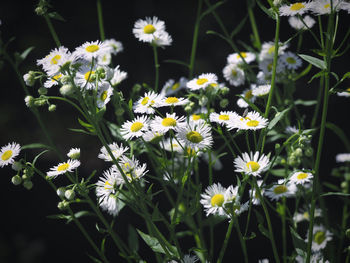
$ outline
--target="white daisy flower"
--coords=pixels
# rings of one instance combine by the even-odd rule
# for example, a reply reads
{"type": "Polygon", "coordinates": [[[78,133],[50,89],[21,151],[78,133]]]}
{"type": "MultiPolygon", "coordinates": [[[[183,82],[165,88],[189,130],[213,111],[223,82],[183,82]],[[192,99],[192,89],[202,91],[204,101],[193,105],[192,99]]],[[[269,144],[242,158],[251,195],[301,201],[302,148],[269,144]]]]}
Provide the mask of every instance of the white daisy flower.
{"type": "MultiPolygon", "coordinates": [[[[261,61],[267,59],[272,59],[273,61],[275,48],[274,42],[270,41],[262,44],[262,48],[260,53],[259,56],[259,60],[261,61]]],[[[284,53],[284,52],[288,47],[288,45],[283,45],[280,41],[279,43],[278,54],[280,55],[284,53]]]]}
{"type": "Polygon", "coordinates": [[[337,92],[337,95],[340,96],[346,97],[350,97],[350,88],[347,88],[345,91],[341,92],[337,92]]]}
{"type": "Polygon", "coordinates": [[[306,16],[302,18],[302,19],[297,16],[293,16],[289,17],[288,21],[291,27],[295,29],[296,30],[307,30],[308,28],[311,29],[314,25],[316,22],[313,18],[307,15],[306,16]]]}
{"type": "Polygon", "coordinates": [[[60,73],[57,74],[51,77],[50,76],[46,82],[45,80],[44,87],[47,88],[52,88],[50,87],[55,86],[59,84],[59,80],[61,79],[63,75],[60,73]]]}
{"type": "Polygon", "coordinates": [[[117,175],[119,171],[112,168],[109,169],[103,172],[102,176],[101,176],[96,184],[96,195],[100,201],[112,194],[116,193],[117,187],[117,175]]]}
{"type": "Polygon", "coordinates": [[[173,94],[186,87],[187,82],[188,82],[187,78],[183,77],[181,77],[178,82],[174,82],[176,81],[173,79],[169,79],[164,85],[160,93],[161,95],[165,96],[169,96],[173,94]]]}
{"type": "Polygon", "coordinates": [[[311,6],[311,4],[307,2],[297,2],[292,4],[286,5],[282,5],[279,9],[279,14],[282,16],[288,16],[301,15],[310,10],[311,6]]]}
{"type": "Polygon", "coordinates": [[[111,53],[106,53],[102,55],[97,58],[97,64],[100,65],[106,66],[110,64],[112,60],[112,56],[111,53]]]}
{"type": "Polygon", "coordinates": [[[55,178],[59,175],[68,172],[72,172],[81,165],[80,161],[76,160],[68,159],[67,162],[59,163],[58,165],[51,168],[50,167],[50,171],[47,172],[47,176],[55,178]]]}
{"type": "Polygon", "coordinates": [[[3,167],[9,164],[13,164],[14,162],[14,158],[20,154],[21,149],[20,145],[14,142],[12,142],[2,147],[0,151],[0,157],[1,155],[0,163],[0,167],[3,167]]]}
{"type": "Polygon", "coordinates": [[[188,123],[187,125],[183,125],[177,128],[177,135],[176,135],[179,141],[182,145],[190,148],[196,151],[205,149],[210,148],[213,142],[213,140],[211,132],[211,127],[207,124],[203,122],[202,122],[198,124],[194,123],[188,123]]]}
{"type": "Polygon", "coordinates": [[[269,259],[265,258],[266,259],[262,259],[258,260],[258,263],[269,263],[269,259]]]}
{"type": "Polygon", "coordinates": [[[164,134],[171,129],[171,130],[175,130],[176,128],[184,125],[185,124],[184,119],[185,121],[185,117],[181,116],[181,117],[176,116],[176,113],[171,113],[173,114],[166,113],[166,116],[163,118],[159,116],[155,116],[150,125],[152,131],[160,132],[160,133],[164,134]]]}
{"type": "Polygon", "coordinates": [[[109,45],[104,42],[101,42],[97,40],[97,41],[90,42],[86,42],[82,45],[76,48],[75,52],[74,50],[74,55],[77,57],[84,59],[91,62],[93,58],[97,59],[97,58],[106,54],[106,53],[110,53],[110,49],[109,45]]]}
{"type": "Polygon", "coordinates": [[[112,86],[114,87],[118,85],[118,84],[127,78],[127,72],[126,72],[119,70],[119,65],[115,67],[113,74],[113,76],[110,81],[112,86]]]}
{"type": "Polygon", "coordinates": [[[344,0],[341,4],[341,9],[347,11],[350,15],[350,3],[348,2],[344,2],[344,0]]]}
{"type": "MultiPolygon", "coordinates": [[[[304,207],[303,209],[299,210],[300,211],[293,216],[293,221],[294,221],[298,223],[306,220],[307,221],[311,220],[310,219],[310,215],[309,213],[310,207],[304,207]]],[[[322,215],[322,210],[318,208],[316,208],[314,212],[314,217],[321,217],[322,215]]]]}
{"type": "MultiPolygon", "coordinates": [[[[146,164],[140,165],[139,161],[137,160],[133,157],[131,159],[125,156],[122,156],[119,162],[120,166],[128,180],[130,182],[137,180],[138,180],[144,176],[148,171],[146,170],[147,166],[146,164]]],[[[125,181],[121,173],[117,173],[117,185],[123,184],[126,182],[125,181]]],[[[113,169],[118,170],[118,169],[114,164],[112,167],[113,169]]]]}
{"type": "Polygon", "coordinates": [[[245,211],[247,211],[249,206],[249,202],[247,202],[243,204],[241,204],[240,199],[240,197],[238,193],[238,186],[233,187],[232,185],[228,187],[226,191],[226,201],[225,205],[226,211],[230,213],[231,215],[235,215],[235,216],[239,215],[245,211]]]}
{"type": "Polygon", "coordinates": [[[331,4],[331,0],[316,0],[312,2],[311,3],[310,9],[313,14],[318,15],[330,14],[333,7],[333,11],[336,12],[340,11],[342,8],[342,4],[340,4],[344,1],[334,0],[332,0],[332,7],[331,4]]]}
{"type": "Polygon", "coordinates": [[[71,159],[79,159],[80,157],[80,148],[71,148],[69,152],[68,151],[67,156],[71,159]]]}
{"type": "Polygon", "coordinates": [[[187,98],[169,97],[166,97],[162,98],[159,104],[159,107],[168,106],[181,106],[189,103],[190,102],[187,98]]]}
{"type": "MultiPolygon", "coordinates": [[[[199,258],[195,256],[185,255],[181,261],[179,262],[182,263],[194,263],[198,261],[199,259],[199,258]]],[[[178,263],[177,261],[173,260],[169,261],[167,262],[169,263],[178,263]]]]}
{"type": "Polygon", "coordinates": [[[244,84],[245,80],[245,74],[243,70],[236,65],[238,64],[228,64],[224,67],[223,71],[223,75],[226,80],[232,85],[236,87],[244,84]]]}
{"type": "Polygon", "coordinates": [[[66,47],[62,46],[53,50],[45,57],[41,59],[37,60],[37,65],[41,65],[44,71],[49,75],[56,75],[60,71],[60,67],[64,64],[69,61],[71,61],[71,54],[66,47]]]}
{"type": "MultiPolygon", "coordinates": [[[[240,95],[252,103],[254,103],[256,99],[256,97],[252,94],[253,90],[251,88],[249,89],[245,89],[240,95]]],[[[237,101],[237,105],[241,108],[247,108],[249,105],[246,101],[241,98],[240,97],[237,101]]]]}
{"type": "Polygon", "coordinates": [[[120,206],[119,202],[121,202],[120,199],[118,199],[116,195],[112,194],[110,194],[100,201],[99,200],[99,205],[102,210],[115,217],[120,211],[122,207],[120,206]]]}
{"type": "Polygon", "coordinates": [[[189,116],[189,122],[199,123],[200,122],[204,122],[204,119],[201,118],[203,117],[199,114],[195,113],[189,116]]]}
{"type": "Polygon", "coordinates": [[[217,85],[217,79],[218,79],[216,75],[212,73],[204,73],[200,75],[199,74],[198,78],[195,78],[187,82],[186,87],[187,85],[187,88],[193,91],[196,90],[204,89],[210,85],[217,85]]]}
{"type": "Polygon", "coordinates": [[[132,121],[126,121],[122,126],[120,132],[122,136],[125,140],[129,140],[135,137],[141,137],[148,129],[149,125],[149,121],[147,116],[142,115],[137,117],[132,121]]]}
{"type": "Polygon", "coordinates": [[[116,39],[108,39],[104,41],[104,45],[105,43],[110,49],[110,53],[114,55],[115,55],[123,51],[124,49],[123,44],[119,41],[114,40],[116,39]]]}
{"type": "Polygon", "coordinates": [[[153,109],[157,107],[161,104],[161,100],[164,98],[162,96],[158,94],[153,91],[149,91],[151,92],[146,92],[143,97],[140,98],[134,105],[134,112],[136,113],[140,113],[151,114],[155,113],[155,109],[153,109]]]}
{"type": "Polygon", "coordinates": [[[211,122],[215,122],[220,124],[221,125],[226,125],[234,120],[240,116],[235,112],[231,111],[221,111],[220,114],[216,113],[217,112],[212,112],[209,117],[210,121],[211,122]]]}
{"type": "Polygon", "coordinates": [[[256,97],[262,97],[268,94],[269,94],[271,87],[271,85],[270,84],[266,84],[264,85],[258,85],[254,87],[253,87],[252,91],[252,95],[256,97]]]}
{"type": "Polygon", "coordinates": [[[298,129],[294,126],[287,126],[285,130],[286,133],[288,134],[292,134],[299,133],[299,129],[298,129]]]}
{"type": "Polygon", "coordinates": [[[227,189],[223,187],[220,183],[218,183],[207,187],[204,194],[201,194],[201,198],[200,202],[204,207],[205,212],[207,217],[211,214],[223,216],[227,214],[226,213],[224,209],[224,206],[227,201],[227,193],[228,195],[227,189]]]}
{"type": "Polygon", "coordinates": [[[279,62],[283,64],[287,69],[294,70],[299,69],[297,68],[301,67],[302,63],[301,59],[292,52],[288,51],[279,57],[279,62]]]}
{"type": "Polygon", "coordinates": [[[160,47],[168,46],[172,44],[172,38],[167,32],[163,31],[161,32],[156,32],[154,33],[154,37],[152,43],[152,44],[157,46],[160,47]]]}
{"type": "Polygon", "coordinates": [[[272,201],[276,200],[277,202],[280,198],[285,197],[287,197],[286,198],[294,196],[296,189],[295,184],[287,183],[285,183],[283,179],[281,180],[280,180],[270,188],[265,191],[265,195],[269,197],[272,201]]]}
{"type": "Polygon", "coordinates": [[[269,158],[263,154],[259,157],[260,153],[258,151],[253,155],[252,151],[250,154],[246,153],[242,153],[242,157],[239,156],[235,158],[234,163],[235,169],[236,167],[235,172],[244,173],[248,175],[256,176],[260,176],[261,173],[266,169],[269,164],[269,158]]]}
{"type": "Polygon", "coordinates": [[[239,53],[234,53],[230,54],[227,58],[227,63],[230,64],[240,64],[244,63],[243,60],[243,58],[245,62],[248,63],[248,64],[256,59],[256,55],[254,53],[250,52],[241,52],[239,53]]]}
{"type": "MultiPolygon", "coordinates": [[[[255,187],[250,190],[249,191],[249,195],[251,199],[253,204],[256,205],[260,205],[260,200],[256,191],[257,191],[255,187]]],[[[257,180],[257,184],[260,189],[260,192],[262,196],[264,195],[264,191],[265,191],[263,187],[262,188],[263,182],[263,180],[257,180]]]]}
{"type": "Polygon", "coordinates": [[[133,33],[137,39],[143,42],[152,43],[154,40],[156,32],[158,34],[162,32],[165,32],[165,23],[154,16],[153,18],[147,17],[144,20],[142,19],[137,20],[134,25],[133,32],[133,33]]]}
{"type": "MultiPolygon", "coordinates": [[[[310,259],[310,263],[331,263],[327,260],[325,260],[321,252],[319,251],[317,252],[313,252],[311,255],[310,259]]],[[[297,263],[305,263],[306,261],[305,257],[301,256],[302,255],[297,255],[295,259],[297,263]]]]}
{"type": "Polygon", "coordinates": [[[95,89],[96,79],[95,75],[96,71],[96,66],[95,64],[92,68],[90,64],[86,64],[81,66],[75,76],[74,81],[79,88],[88,90],[95,89]]]}
{"type": "Polygon", "coordinates": [[[159,142],[159,141],[163,136],[165,134],[159,133],[161,132],[148,131],[144,133],[142,137],[146,142],[159,142]]]}
{"type": "MultiPolygon", "coordinates": [[[[112,142],[114,143],[108,145],[115,159],[118,160],[125,152],[129,150],[129,149],[127,146],[125,147],[124,148],[122,143],[120,146],[115,142],[112,142]]],[[[100,150],[98,157],[99,158],[108,162],[112,162],[113,160],[109,153],[108,152],[105,146],[103,146],[100,150]]]]}
{"type": "MultiPolygon", "coordinates": [[[[258,67],[259,65],[259,68],[265,75],[270,76],[272,75],[273,67],[273,59],[265,59],[261,61],[260,60],[258,67]]],[[[278,61],[277,60],[276,71],[277,74],[283,72],[285,68],[285,65],[282,63],[278,63],[278,61]]]]}
{"type": "Polygon", "coordinates": [[[311,173],[301,172],[295,172],[289,179],[291,183],[298,184],[303,184],[311,182],[313,175],[311,173]]]}
{"type": "Polygon", "coordinates": [[[240,126],[237,128],[244,130],[256,130],[264,128],[268,125],[268,120],[260,115],[258,112],[252,111],[254,112],[248,112],[246,116],[247,117],[241,117],[240,121],[240,126]]]}
{"type": "Polygon", "coordinates": [[[174,137],[171,141],[170,138],[166,138],[168,139],[163,140],[160,144],[163,149],[170,152],[172,151],[175,152],[182,152],[183,150],[179,143],[177,142],[175,138],[174,137]]]}
{"type": "Polygon", "coordinates": [[[96,104],[97,102],[97,107],[101,109],[102,108],[109,102],[111,97],[113,93],[113,89],[108,82],[102,82],[101,86],[100,84],[99,87],[99,91],[98,89],[96,104]]]}
{"type": "MultiPolygon", "coordinates": [[[[313,228],[312,248],[312,251],[317,252],[325,248],[328,242],[332,240],[332,236],[334,235],[323,226],[321,225],[315,225],[313,228]]],[[[305,241],[307,242],[308,240],[308,236],[307,234],[305,241]]]]}
{"type": "Polygon", "coordinates": [[[339,153],[341,154],[337,154],[336,157],[336,162],[339,163],[346,162],[350,162],[350,153],[339,153]]]}

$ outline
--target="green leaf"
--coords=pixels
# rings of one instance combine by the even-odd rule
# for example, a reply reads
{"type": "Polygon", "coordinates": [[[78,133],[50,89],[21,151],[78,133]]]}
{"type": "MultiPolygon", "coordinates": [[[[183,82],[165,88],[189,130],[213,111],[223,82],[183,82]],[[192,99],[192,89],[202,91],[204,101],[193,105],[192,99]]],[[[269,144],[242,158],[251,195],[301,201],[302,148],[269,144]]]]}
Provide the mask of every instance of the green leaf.
{"type": "Polygon", "coordinates": [[[132,111],[133,111],[133,102],[131,98],[128,103],[129,110],[132,111]]]}
{"type": "Polygon", "coordinates": [[[22,61],[26,59],[26,58],[29,54],[35,47],[30,47],[28,48],[22,52],[22,55],[21,53],[20,58],[22,61]]]}
{"type": "Polygon", "coordinates": [[[37,155],[35,157],[33,160],[32,165],[35,166],[35,164],[40,156],[49,151],[50,150],[45,150],[43,151],[37,155]]]}
{"type": "Polygon", "coordinates": [[[61,16],[61,15],[56,12],[51,12],[49,13],[48,14],[48,15],[50,18],[65,22],[67,21],[61,16]]]}
{"type": "Polygon", "coordinates": [[[320,197],[331,196],[350,196],[350,194],[339,192],[329,192],[327,193],[321,194],[320,197]]]}
{"type": "Polygon", "coordinates": [[[288,174],[288,170],[287,172],[286,170],[282,168],[283,169],[271,169],[270,172],[271,174],[278,177],[282,177],[286,176],[286,171],[288,174]]]}
{"type": "Polygon", "coordinates": [[[265,237],[270,238],[267,230],[260,222],[258,226],[258,227],[260,231],[265,237]]]}
{"type": "Polygon", "coordinates": [[[310,65],[309,63],[308,66],[300,73],[295,77],[291,80],[295,81],[308,74],[312,67],[311,63],[310,65]]]}
{"type": "Polygon", "coordinates": [[[308,55],[302,54],[298,54],[301,58],[308,62],[316,67],[321,69],[324,70],[326,69],[326,65],[324,61],[315,57],[310,56],[308,55]]]}
{"type": "Polygon", "coordinates": [[[29,144],[22,146],[21,147],[22,150],[31,149],[46,149],[53,150],[51,146],[40,143],[31,143],[33,144],[29,144]]]}
{"type": "Polygon", "coordinates": [[[349,141],[347,136],[343,131],[343,130],[336,125],[332,123],[328,122],[326,123],[326,127],[334,132],[343,143],[347,151],[350,152],[350,141],[349,141]]]}
{"type": "Polygon", "coordinates": [[[181,65],[187,67],[185,68],[189,68],[189,67],[188,63],[178,60],[172,59],[168,59],[163,61],[166,63],[171,63],[181,65]]]}
{"type": "Polygon", "coordinates": [[[292,238],[293,243],[295,248],[298,249],[296,248],[303,250],[301,251],[306,251],[307,245],[305,242],[299,235],[292,227],[290,227],[290,231],[292,238]]]}
{"type": "Polygon", "coordinates": [[[248,17],[248,16],[247,14],[235,28],[231,33],[230,35],[231,39],[237,34],[239,33],[245,24],[248,17]]]}
{"type": "Polygon", "coordinates": [[[319,78],[326,75],[326,71],[323,70],[319,72],[318,73],[314,74],[308,82],[309,83],[310,83],[315,79],[319,78]]]}
{"type": "Polygon", "coordinates": [[[281,112],[277,112],[274,118],[272,119],[267,128],[267,130],[271,130],[284,116],[291,108],[292,107],[289,107],[281,112]]]}
{"type": "Polygon", "coordinates": [[[345,73],[340,81],[343,82],[346,78],[350,78],[350,72],[346,72],[348,73],[345,73]]]}
{"type": "MultiPolygon", "coordinates": [[[[160,244],[158,240],[155,238],[149,235],[144,233],[138,229],[136,229],[139,234],[141,237],[145,242],[153,251],[157,253],[161,253],[166,254],[166,253],[163,248],[160,244]]],[[[171,246],[173,251],[176,251],[176,247],[172,246],[171,246]]],[[[171,253],[170,250],[169,252],[171,253]]]]}
{"type": "Polygon", "coordinates": [[[338,192],[342,190],[337,186],[333,184],[326,182],[325,182],[322,184],[329,188],[333,190],[338,192]]]}
{"type": "Polygon", "coordinates": [[[68,130],[75,132],[81,133],[89,135],[96,135],[93,133],[89,132],[82,129],[80,129],[68,128],[68,130]]]}
{"type": "Polygon", "coordinates": [[[139,245],[138,236],[136,231],[134,227],[130,225],[128,225],[128,247],[129,247],[131,251],[136,252],[139,250],[139,245]]]}
{"type": "Polygon", "coordinates": [[[212,5],[206,10],[201,14],[200,19],[202,19],[207,15],[211,13],[220,6],[226,2],[224,1],[220,1],[218,2],[213,5],[212,5]]]}
{"type": "Polygon", "coordinates": [[[244,236],[243,239],[246,240],[250,240],[255,238],[256,236],[255,232],[253,232],[249,235],[251,236],[244,236]]]}
{"type": "Polygon", "coordinates": [[[208,30],[207,32],[206,30],[206,34],[210,34],[215,35],[221,38],[229,43],[231,42],[231,40],[227,38],[223,35],[217,32],[212,30],[208,30]]]}
{"type": "Polygon", "coordinates": [[[257,3],[261,10],[266,13],[269,17],[275,20],[276,20],[275,14],[271,8],[267,8],[262,4],[260,0],[257,0],[257,3]]]}
{"type": "Polygon", "coordinates": [[[93,262],[98,263],[104,263],[102,261],[88,254],[87,255],[93,262]]]}
{"type": "Polygon", "coordinates": [[[294,102],[295,106],[296,105],[311,106],[317,104],[317,101],[315,100],[311,100],[307,101],[299,99],[295,101],[294,102]]]}
{"type": "Polygon", "coordinates": [[[58,214],[54,215],[50,215],[46,216],[46,218],[53,219],[59,219],[68,220],[72,217],[70,215],[58,214]]]}

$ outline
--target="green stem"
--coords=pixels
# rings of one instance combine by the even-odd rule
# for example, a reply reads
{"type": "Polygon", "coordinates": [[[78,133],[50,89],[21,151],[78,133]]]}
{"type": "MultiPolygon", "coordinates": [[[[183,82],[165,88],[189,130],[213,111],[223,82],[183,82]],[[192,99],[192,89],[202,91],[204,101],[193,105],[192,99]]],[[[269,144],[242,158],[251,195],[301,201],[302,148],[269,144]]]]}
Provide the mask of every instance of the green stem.
{"type": "Polygon", "coordinates": [[[154,89],[156,93],[158,91],[159,79],[159,68],[160,66],[158,60],[157,46],[156,45],[152,45],[153,49],[154,57],[155,73],[155,82],[154,89]]]}
{"type": "Polygon", "coordinates": [[[105,39],[105,35],[103,22],[103,18],[102,7],[101,0],[97,0],[97,8],[98,20],[100,35],[101,41],[104,41],[105,39]]]}
{"type": "Polygon", "coordinates": [[[49,30],[52,36],[57,47],[60,47],[61,45],[61,44],[54,28],[51,22],[51,20],[46,13],[45,15],[44,13],[44,17],[47,24],[49,28],[49,30]]]}
{"type": "Polygon", "coordinates": [[[192,79],[193,77],[194,68],[196,52],[197,46],[198,36],[200,24],[200,20],[202,5],[202,0],[199,0],[198,3],[196,18],[194,30],[193,34],[193,38],[191,51],[189,69],[189,79],[192,79]]]}
{"type": "Polygon", "coordinates": [[[261,43],[257,27],[254,14],[252,9],[253,9],[249,3],[249,1],[247,1],[248,10],[248,14],[249,18],[253,33],[254,37],[254,45],[259,51],[261,48],[261,43]]]}
{"type": "Polygon", "coordinates": [[[313,117],[311,123],[311,128],[315,128],[316,123],[319,112],[320,107],[322,103],[321,104],[322,94],[323,92],[322,88],[324,84],[324,76],[321,76],[320,80],[320,84],[318,89],[317,102],[314,112],[313,117]]]}
{"type": "Polygon", "coordinates": [[[248,260],[248,256],[245,240],[244,240],[240,229],[238,220],[236,216],[235,215],[233,219],[230,220],[234,220],[235,227],[238,235],[241,246],[243,251],[244,257],[244,262],[246,263],[250,262],[248,260]]]}
{"type": "Polygon", "coordinates": [[[229,240],[231,235],[234,224],[234,219],[231,219],[231,220],[228,227],[223,244],[221,249],[219,253],[219,257],[217,261],[217,263],[221,263],[227,247],[228,243],[229,240]]]}
{"type": "Polygon", "coordinates": [[[282,223],[282,233],[283,251],[283,263],[287,263],[287,244],[286,227],[286,199],[287,198],[283,197],[283,206],[282,223]]]}

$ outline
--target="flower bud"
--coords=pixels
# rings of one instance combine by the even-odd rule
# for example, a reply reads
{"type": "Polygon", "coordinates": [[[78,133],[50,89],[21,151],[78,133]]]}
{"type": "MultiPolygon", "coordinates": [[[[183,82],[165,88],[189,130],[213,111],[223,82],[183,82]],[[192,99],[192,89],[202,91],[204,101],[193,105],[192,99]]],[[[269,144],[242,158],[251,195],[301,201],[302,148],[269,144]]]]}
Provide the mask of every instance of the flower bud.
{"type": "Polygon", "coordinates": [[[56,192],[59,197],[64,197],[65,196],[65,192],[67,190],[63,187],[59,187],[56,192]]]}
{"type": "Polygon", "coordinates": [[[71,77],[69,75],[65,75],[61,77],[60,80],[62,84],[69,84],[71,80],[71,77]]]}
{"type": "Polygon", "coordinates": [[[46,104],[46,99],[37,99],[34,101],[34,105],[37,106],[42,106],[46,104]]]}
{"type": "Polygon", "coordinates": [[[59,90],[61,94],[61,95],[65,96],[69,96],[73,94],[74,93],[74,89],[73,85],[69,84],[66,84],[62,86],[59,90]]]}
{"type": "Polygon", "coordinates": [[[295,148],[294,155],[297,157],[302,157],[303,153],[302,149],[301,148],[297,148],[296,150],[295,148]]]}
{"type": "Polygon", "coordinates": [[[348,229],[350,228],[346,229],[345,234],[348,239],[350,239],[350,229],[348,229]]]}
{"type": "Polygon", "coordinates": [[[220,107],[222,108],[226,108],[227,107],[229,103],[228,99],[222,99],[220,102],[220,107]]]}
{"type": "Polygon", "coordinates": [[[39,96],[40,95],[46,95],[48,91],[47,92],[47,88],[42,87],[38,89],[39,96]]]}
{"type": "Polygon", "coordinates": [[[33,97],[29,95],[25,97],[25,103],[28,108],[29,106],[29,108],[34,106],[34,97],[33,97]]]}
{"type": "Polygon", "coordinates": [[[11,180],[12,183],[17,186],[18,185],[22,183],[22,178],[18,175],[16,175],[12,177],[11,180]]]}
{"type": "Polygon", "coordinates": [[[313,148],[312,147],[308,147],[307,149],[306,147],[305,154],[307,157],[311,157],[313,154],[313,148]]]}
{"type": "Polygon", "coordinates": [[[35,13],[40,16],[42,16],[47,12],[47,8],[42,6],[37,6],[39,7],[35,8],[35,13]]]}
{"type": "Polygon", "coordinates": [[[32,181],[28,180],[26,180],[23,182],[23,186],[28,190],[31,190],[33,186],[33,185],[32,181]]]}
{"type": "Polygon", "coordinates": [[[209,99],[205,96],[202,96],[199,101],[199,105],[201,106],[205,106],[207,104],[208,100],[209,99]]]}
{"type": "Polygon", "coordinates": [[[56,109],[56,105],[52,104],[51,104],[48,109],[50,113],[51,112],[54,112],[56,109]]]}
{"type": "Polygon", "coordinates": [[[75,194],[74,190],[70,189],[69,189],[65,191],[64,196],[69,200],[73,200],[75,198],[75,194]]]}
{"type": "Polygon", "coordinates": [[[22,168],[22,164],[19,162],[15,161],[12,165],[12,169],[16,171],[20,171],[22,168]]]}
{"type": "Polygon", "coordinates": [[[30,71],[24,75],[23,78],[26,84],[26,85],[31,87],[34,86],[35,82],[35,73],[32,71],[30,71]]]}
{"type": "Polygon", "coordinates": [[[57,206],[59,208],[57,209],[64,210],[69,206],[69,204],[66,200],[62,200],[64,201],[59,202],[57,206]]]}

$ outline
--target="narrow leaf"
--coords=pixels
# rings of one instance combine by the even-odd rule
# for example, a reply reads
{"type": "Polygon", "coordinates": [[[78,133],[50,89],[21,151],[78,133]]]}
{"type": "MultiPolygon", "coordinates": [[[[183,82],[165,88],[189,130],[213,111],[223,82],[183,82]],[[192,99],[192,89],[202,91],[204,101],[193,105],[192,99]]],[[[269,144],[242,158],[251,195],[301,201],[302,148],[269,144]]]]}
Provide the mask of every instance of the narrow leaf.
{"type": "Polygon", "coordinates": [[[29,149],[47,149],[52,150],[52,147],[41,143],[31,143],[33,144],[28,144],[21,147],[22,150],[29,149]]]}
{"type": "Polygon", "coordinates": [[[200,19],[204,19],[202,18],[209,14],[213,12],[216,9],[223,4],[224,4],[225,1],[220,1],[218,2],[213,5],[212,5],[205,11],[201,14],[200,19]]]}
{"type": "Polygon", "coordinates": [[[339,192],[329,192],[327,193],[321,194],[320,197],[331,196],[350,196],[350,194],[339,192]]]}
{"type": "Polygon", "coordinates": [[[347,136],[341,128],[340,128],[336,125],[332,123],[328,122],[326,123],[326,127],[334,132],[339,138],[343,143],[347,151],[350,152],[350,141],[349,141],[347,136]]]}
{"type": "Polygon", "coordinates": [[[324,70],[326,69],[326,66],[324,61],[315,57],[310,56],[308,55],[302,54],[298,54],[301,58],[308,62],[316,67],[321,69],[324,70]]]}
{"type": "Polygon", "coordinates": [[[306,251],[307,246],[305,242],[299,235],[291,226],[290,228],[290,232],[292,236],[292,240],[295,248],[301,249],[302,251],[306,251]]]}
{"type": "Polygon", "coordinates": [[[284,110],[281,112],[277,112],[274,118],[273,118],[269,124],[267,129],[270,130],[278,123],[291,108],[292,107],[288,107],[288,108],[284,110]]]}
{"type": "Polygon", "coordinates": [[[180,60],[170,59],[165,60],[163,61],[167,63],[172,63],[184,66],[188,68],[189,68],[189,67],[188,63],[184,62],[180,60]]]}
{"type": "Polygon", "coordinates": [[[317,102],[318,101],[314,100],[307,101],[299,99],[295,101],[294,104],[296,105],[311,106],[317,104],[317,102]]]}
{"type": "Polygon", "coordinates": [[[165,254],[165,252],[163,248],[160,244],[158,240],[155,238],[144,233],[138,229],[136,229],[139,234],[141,237],[145,242],[153,251],[157,253],[161,253],[165,254]]]}

